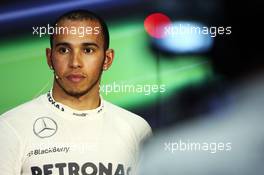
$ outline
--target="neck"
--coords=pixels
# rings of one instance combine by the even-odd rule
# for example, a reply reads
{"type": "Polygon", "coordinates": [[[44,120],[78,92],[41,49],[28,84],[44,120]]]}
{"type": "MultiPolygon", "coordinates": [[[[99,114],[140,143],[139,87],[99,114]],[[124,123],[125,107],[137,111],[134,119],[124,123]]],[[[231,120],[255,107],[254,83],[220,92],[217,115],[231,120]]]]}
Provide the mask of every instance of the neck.
{"type": "Polygon", "coordinates": [[[68,106],[76,110],[89,110],[97,108],[100,104],[99,86],[99,82],[94,85],[87,93],[81,96],[76,97],[68,94],[55,82],[54,83],[52,93],[54,100],[58,102],[68,106]]]}

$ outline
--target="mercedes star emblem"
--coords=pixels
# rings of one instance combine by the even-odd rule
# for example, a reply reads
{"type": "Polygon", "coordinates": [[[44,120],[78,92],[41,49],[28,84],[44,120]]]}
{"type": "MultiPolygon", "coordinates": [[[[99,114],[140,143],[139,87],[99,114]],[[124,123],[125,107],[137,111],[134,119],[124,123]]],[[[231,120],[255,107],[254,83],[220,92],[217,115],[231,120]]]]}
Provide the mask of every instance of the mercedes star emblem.
{"type": "Polygon", "coordinates": [[[48,117],[41,117],[37,119],[36,119],[35,123],[34,121],[33,130],[35,135],[41,138],[45,138],[53,136],[57,131],[57,123],[52,119],[48,117]]]}

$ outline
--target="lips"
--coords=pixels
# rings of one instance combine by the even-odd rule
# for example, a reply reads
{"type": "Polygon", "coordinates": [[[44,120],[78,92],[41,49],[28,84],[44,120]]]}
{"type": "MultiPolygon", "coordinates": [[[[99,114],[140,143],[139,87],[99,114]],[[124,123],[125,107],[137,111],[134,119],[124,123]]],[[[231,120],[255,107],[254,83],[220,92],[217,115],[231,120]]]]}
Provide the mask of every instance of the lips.
{"type": "Polygon", "coordinates": [[[82,81],[85,77],[84,75],[80,74],[71,74],[66,77],[69,81],[70,81],[74,83],[78,83],[82,81]]]}

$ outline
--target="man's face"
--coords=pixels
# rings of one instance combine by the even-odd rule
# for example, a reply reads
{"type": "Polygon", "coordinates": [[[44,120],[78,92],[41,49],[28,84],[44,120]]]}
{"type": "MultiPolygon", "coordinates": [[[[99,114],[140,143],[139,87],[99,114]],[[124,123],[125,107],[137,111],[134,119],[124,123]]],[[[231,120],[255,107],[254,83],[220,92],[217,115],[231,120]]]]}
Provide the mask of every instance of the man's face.
{"type": "MultiPolygon", "coordinates": [[[[67,32],[54,35],[53,40],[53,47],[51,51],[50,58],[48,61],[52,66],[56,74],[59,78],[56,79],[56,83],[67,93],[73,96],[80,96],[85,94],[92,89],[97,88],[97,84],[99,87],[99,81],[103,68],[106,55],[104,48],[104,40],[102,34],[100,23],[96,21],[86,20],[75,21],[69,20],[64,20],[59,22],[58,26],[62,27],[66,27],[70,29],[76,28],[77,32],[79,27],[80,28],[92,27],[94,29],[95,27],[99,28],[99,34],[75,33],[67,33],[67,32]]],[[[94,31],[91,33],[98,33],[94,31]]]]}

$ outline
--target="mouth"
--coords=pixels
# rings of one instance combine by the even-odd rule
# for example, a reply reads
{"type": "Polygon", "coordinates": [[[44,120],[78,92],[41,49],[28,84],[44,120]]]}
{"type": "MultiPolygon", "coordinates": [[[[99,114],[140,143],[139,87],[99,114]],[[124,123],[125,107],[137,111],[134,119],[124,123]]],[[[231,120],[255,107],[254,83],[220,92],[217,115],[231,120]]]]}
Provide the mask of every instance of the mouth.
{"type": "Polygon", "coordinates": [[[76,83],[82,82],[81,81],[86,77],[84,75],[80,74],[71,74],[65,77],[71,82],[76,83]]]}

